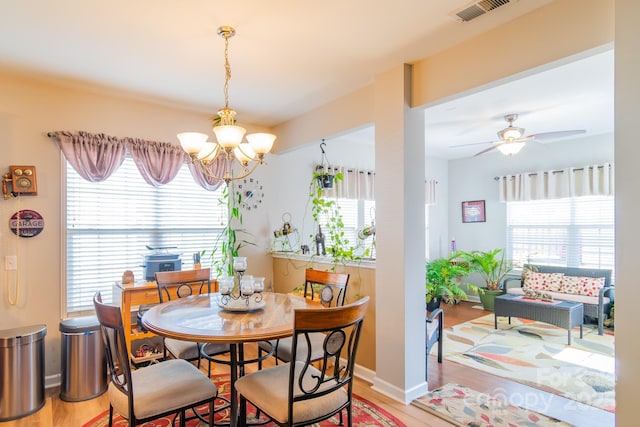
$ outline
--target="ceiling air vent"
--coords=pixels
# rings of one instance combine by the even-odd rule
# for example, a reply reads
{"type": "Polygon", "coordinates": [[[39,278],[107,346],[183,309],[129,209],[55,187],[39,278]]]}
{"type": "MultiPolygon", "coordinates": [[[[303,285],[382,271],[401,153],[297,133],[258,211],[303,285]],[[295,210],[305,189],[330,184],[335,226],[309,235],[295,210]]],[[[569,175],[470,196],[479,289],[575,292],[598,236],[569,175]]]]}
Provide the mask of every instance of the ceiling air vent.
{"type": "Polygon", "coordinates": [[[455,13],[458,19],[462,22],[467,22],[497,8],[510,3],[511,0],[482,0],[477,2],[476,2],[455,13]]]}

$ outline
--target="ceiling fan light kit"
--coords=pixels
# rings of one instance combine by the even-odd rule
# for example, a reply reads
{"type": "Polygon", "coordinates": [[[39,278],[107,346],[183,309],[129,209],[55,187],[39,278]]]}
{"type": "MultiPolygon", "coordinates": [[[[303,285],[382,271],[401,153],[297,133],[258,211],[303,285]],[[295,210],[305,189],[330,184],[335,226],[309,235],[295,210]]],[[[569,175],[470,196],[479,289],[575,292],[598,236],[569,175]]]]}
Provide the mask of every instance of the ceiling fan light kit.
{"type": "MultiPolygon", "coordinates": [[[[503,155],[511,156],[518,153],[524,146],[526,142],[531,140],[535,142],[547,139],[554,139],[586,133],[586,130],[570,130],[541,133],[524,136],[525,128],[513,126],[513,122],[518,118],[518,114],[508,114],[503,117],[509,126],[497,132],[499,140],[480,144],[492,144],[491,146],[475,154],[474,157],[481,155],[494,149],[498,149],[503,155]]],[[[454,146],[459,147],[479,144],[473,143],[454,146]]]]}
{"type": "Polygon", "coordinates": [[[497,145],[497,149],[503,154],[509,156],[516,154],[525,146],[525,142],[521,141],[506,141],[497,145]]]}

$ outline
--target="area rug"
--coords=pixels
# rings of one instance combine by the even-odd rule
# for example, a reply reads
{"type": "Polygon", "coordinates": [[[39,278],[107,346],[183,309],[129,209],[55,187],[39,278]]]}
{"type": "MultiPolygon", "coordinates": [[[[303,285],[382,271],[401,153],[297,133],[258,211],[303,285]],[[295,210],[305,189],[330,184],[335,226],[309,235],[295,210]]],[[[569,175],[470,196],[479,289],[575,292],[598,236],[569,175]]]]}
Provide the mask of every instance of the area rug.
{"type": "MultiPolygon", "coordinates": [[[[353,427],[406,427],[404,423],[388,412],[360,396],[353,394],[352,409],[353,427]]],[[[219,389],[219,395],[229,398],[230,383],[228,374],[212,375],[213,380],[219,389]]],[[[108,426],[109,411],[108,409],[85,423],[82,427],[103,427],[108,426]]],[[[167,427],[172,425],[173,416],[157,419],[140,425],[140,427],[167,427]]],[[[339,415],[335,416],[322,422],[310,425],[317,427],[325,427],[339,425],[339,415]]],[[[230,417],[230,409],[216,413],[215,422],[220,423],[228,422],[230,417]]],[[[129,426],[127,421],[117,414],[114,418],[113,427],[119,427],[129,426]]],[[[187,427],[200,427],[206,425],[196,420],[187,421],[187,427]]],[[[249,404],[249,421],[255,421],[255,409],[249,404]]],[[[224,402],[215,401],[216,407],[222,406],[224,402]]],[[[277,426],[273,423],[266,423],[266,427],[277,426]]],[[[206,407],[196,409],[206,413],[206,407]]],[[[267,420],[263,415],[260,420],[267,420]]],[[[346,422],[346,413],[344,416],[346,422]]]]}
{"type": "Polygon", "coordinates": [[[575,328],[572,333],[572,346],[567,346],[567,331],[549,324],[523,319],[512,318],[510,325],[506,317],[498,317],[498,330],[494,329],[494,316],[490,314],[444,330],[444,356],[447,360],[458,363],[571,399],[576,402],[615,412],[614,335],[606,330],[604,336],[598,336],[596,326],[584,325],[583,339],[579,339],[579,329],[575,328]]]}
{"type": "Polygon", "coordinates": [[[571,426],[569,424],[533,411],[527,410],[498,398],[490,396],[460,385],[447,384],[412,402],[416,406],[457,426],[476,427],[497,427],[501,426],[512,427],[516,426],[545,427],[571,426]]]}

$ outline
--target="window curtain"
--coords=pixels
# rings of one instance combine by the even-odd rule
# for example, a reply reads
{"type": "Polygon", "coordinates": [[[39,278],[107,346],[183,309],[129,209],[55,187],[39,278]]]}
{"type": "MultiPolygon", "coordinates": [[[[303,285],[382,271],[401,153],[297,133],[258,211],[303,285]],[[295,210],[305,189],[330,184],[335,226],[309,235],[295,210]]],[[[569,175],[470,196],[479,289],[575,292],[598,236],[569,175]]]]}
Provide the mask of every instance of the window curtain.
{"type": "Polygon", "coordinates": [[[216,176],[224,176],[227,169],[227,163],[225,160],[224,155],[220,155],[215,162],[208,165],[205,165],[199,162],[195,163],[192,162],[188,163],[188,167],[194,180],[203,188],[209,191],[214,191],[222,185],[225,181],[212,178],[211,176],[205,172],[205,168],[207,168],[216,176]]]}
{"type": "Polygon", "coordinates": [[[147,141],[135,138],[125,138],[130,153],[138,170],[145,181],[150,185],[156,187],[166,184],[174,179],[180,170],[185,160],[186,153],[181,148],[172,144],[152,141],[147,141]]]}
{"type": "Polygon", "coordinates": [[[496,178],[499,188],[499,198],[500,202],[555,199],[569,197],[592,196],[610,196],[614,194],[614,169],[612,164],[607,163],[600,165],[588,165],[581,167],[571,167],[560,170],[542,171],[501,176],[496,178]]]}
{"type": "Polygon", "coordinates": [[[126,153],[126,144],[124,140],[102,134],[92,134],[85,132],[79,132],[75,135],[68,132],[56,132],[48,135],[54,138],[62,152],[67,160],[81,177],[90,182],[101,182],[107,179],[113,172],[117,170],[124,160],[126,153]]]}
{"type": "Polygon", "coordinates": [[[425,203],[428,205],[436,205],[437,200],[436,196],[437,182],[435,179],[427,179],[425,182],[425,203]]]}
{"type": "MultiPolygon", "coordinates": [[[[64,131],[48,133],[48,136],[56,141],[65,157],[81,177],[91,182],[100,182],[105,180],[115,172],[124,160],[128,151],[131,155],[141,175],[148,184],[156,187],[167,183],[173,180],[188,157],[181,147],[169,143],[143,140],[136,138],[118,138],[101,134],[93,134],[81,131],[76,134],[64,131]]],[[[209,191],[214,191],[225,181],[213,179],[203,171],[204,165],[189,163],[189,169],[195,181],[203,188],[209,191]]],[[[223,176],[227,166],[223,155],[213,164],[206,166],[217,176],[223,176]]]]}
{"type": "MultiPolygon", "coordinates": [[[[332,189],[326,189],[324,193],[326,197],[334,197],[346,199],[359,199],[371,201],[375,199],[374,192],[374,183],[375,173],[372,171],[361,170],[354,168],[339,166],[330,166],[326,169],[332,174],[342,173],[343,179],[336,182],[334,179],[334,185],[332,189]]],[[[316,170],[316,165],[313,169],[316,170]]]]}

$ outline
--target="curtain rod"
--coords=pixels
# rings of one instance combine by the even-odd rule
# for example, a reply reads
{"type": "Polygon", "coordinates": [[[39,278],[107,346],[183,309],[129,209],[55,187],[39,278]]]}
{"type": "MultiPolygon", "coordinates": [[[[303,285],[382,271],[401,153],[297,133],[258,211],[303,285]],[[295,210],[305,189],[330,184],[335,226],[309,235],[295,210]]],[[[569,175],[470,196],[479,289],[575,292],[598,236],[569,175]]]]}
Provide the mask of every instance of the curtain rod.
{"type": "MultiPolygon", "coordinates": [[[[554,171],[547,172],[547,171],[543,172],[543,175],[547,175],[550,173],[554,174],[559,173],[564,173],[564,170],[552,170],[554,171]]],[[[578,168],[570,168],[572,172],[573,171],[580,171],[584,170],[583,166],[578,168]]],[[[537,172],[533,172],[528,174],[529,177],[538,175],[538,173],[537,172]]],[[[499,176],[495,176],[493,180],[497,181],[503,178],[499,176]]],[[[603,166],[596,166],[597,169],[602,169],[605,167],[603,166]]],[[[593,166],[589,166],[588,168],[589,170],[593,170],[593,166]]],[[[508,177],[510,175],[505,175],[504,177],[508,177]]]]}

